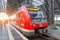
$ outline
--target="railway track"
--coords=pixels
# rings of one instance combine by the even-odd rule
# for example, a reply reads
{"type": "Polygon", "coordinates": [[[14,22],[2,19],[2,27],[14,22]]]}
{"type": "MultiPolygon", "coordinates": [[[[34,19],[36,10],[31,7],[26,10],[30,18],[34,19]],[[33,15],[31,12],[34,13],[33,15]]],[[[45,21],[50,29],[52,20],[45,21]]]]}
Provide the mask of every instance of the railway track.
{"type": "Polygon", "coordinates": [[[36,34],[36,35],[28,37],[26,37],[30,40],[58,40],[58,39],[46,34],[42,35],[44,34],[36,34]]]}

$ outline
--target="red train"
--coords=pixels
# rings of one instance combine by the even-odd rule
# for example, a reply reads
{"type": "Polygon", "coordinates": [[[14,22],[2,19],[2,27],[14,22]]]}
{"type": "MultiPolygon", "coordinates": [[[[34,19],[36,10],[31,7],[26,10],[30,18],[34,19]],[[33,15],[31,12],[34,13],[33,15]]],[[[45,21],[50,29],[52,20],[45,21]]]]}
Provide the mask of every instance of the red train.
{"type": "Polygon", "coordinates": [[[31,7],[33,8],[28,7],[30,8],[24,6],[20,8],[20,9],[16,14],[16,19],[17,17],[16,24],[22,33],[27,36],[31,36],[35,34],[36,33],[43,33],[47,31],[48,27],[48,23],[46,15],[43,11],[43,10],[36,8],[31,7]]]}

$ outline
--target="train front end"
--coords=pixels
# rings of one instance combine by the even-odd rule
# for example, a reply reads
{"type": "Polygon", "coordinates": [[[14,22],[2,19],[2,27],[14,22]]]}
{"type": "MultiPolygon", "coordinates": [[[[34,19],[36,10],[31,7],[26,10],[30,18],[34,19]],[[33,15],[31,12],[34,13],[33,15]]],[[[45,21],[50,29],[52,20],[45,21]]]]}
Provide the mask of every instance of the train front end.
{"type": "Polygon", "coordinates": [[[46,32],[47,32],[48,28],[48,23],[46,15],[42,9],[34,8],[29,8],[28,6],[28,8],[24,6],[25,7],[21,7],[20,12],[19,10],[17,17],[18,15],[17,24],[19,27],[19,28],[24,35],[28,36],[32,36],[36,34],[37,33],[42,33],[42,34],[46,32]]]}
{"type": "Polygon", "coordinates": [[[34,29],[35,31],[35,33],[42,33],[42,34],[48,31],[48,22],[47,17],[45,13],[42,9],[34,8],[28,8],[28,13],[29,13],[32,20],[32,27],[34,27],[33,31],[34,29]]]}

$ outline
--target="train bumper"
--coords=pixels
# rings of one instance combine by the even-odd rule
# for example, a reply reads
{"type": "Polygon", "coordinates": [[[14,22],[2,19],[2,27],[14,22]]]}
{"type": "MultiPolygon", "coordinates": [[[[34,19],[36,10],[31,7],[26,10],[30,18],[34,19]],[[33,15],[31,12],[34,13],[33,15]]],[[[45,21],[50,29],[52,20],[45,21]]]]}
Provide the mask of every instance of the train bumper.
{"type": "Polygon", "coordinates": [[[29,32],[21,30],[22,33],[26,36],[31,36],[35,35],[35,31],[29,31],[29,32]]]}
{"type": "Polygon", "coordinates": [[[42,33],[40,34],[48,33],[48,28],[43,29],[39,28],[37,29],[35,29],[35,33],[42,33]]]}

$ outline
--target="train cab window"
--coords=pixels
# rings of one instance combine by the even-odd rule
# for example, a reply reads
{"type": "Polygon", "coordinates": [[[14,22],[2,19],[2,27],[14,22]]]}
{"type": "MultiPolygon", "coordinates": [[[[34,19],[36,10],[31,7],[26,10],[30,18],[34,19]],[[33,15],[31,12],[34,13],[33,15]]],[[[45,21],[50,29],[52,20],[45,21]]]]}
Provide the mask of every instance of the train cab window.
{"type": "Polygon", "coordinates": [[[42,11],[38,11],[38,15],[36,16],[39,16],[41,18],[45,18],[44,12],[42,11]]]}
{"type": "Polygon", "coordinates": [[[36,17],[37,16],[37,12],[33,11],[29,11],[29,12],[31,16],[32,17],[36,17]]]}
{"type": "Polygon", "coordinates": [[[29,13],[32,19],[33,23],[37,24],[35,23],[41,23],[46,22],[45,12],[44,14],[43,10],[31,11],[29,9],[29,13]]]}
{"type": "Polygon", "coordinates": [[[39,18],[44,19],[45,19],[43,12],[44,11],[38,10],[40,11],[29,11],[30,15],[31,15],[32,19],[41,19],[39,18]]]}

